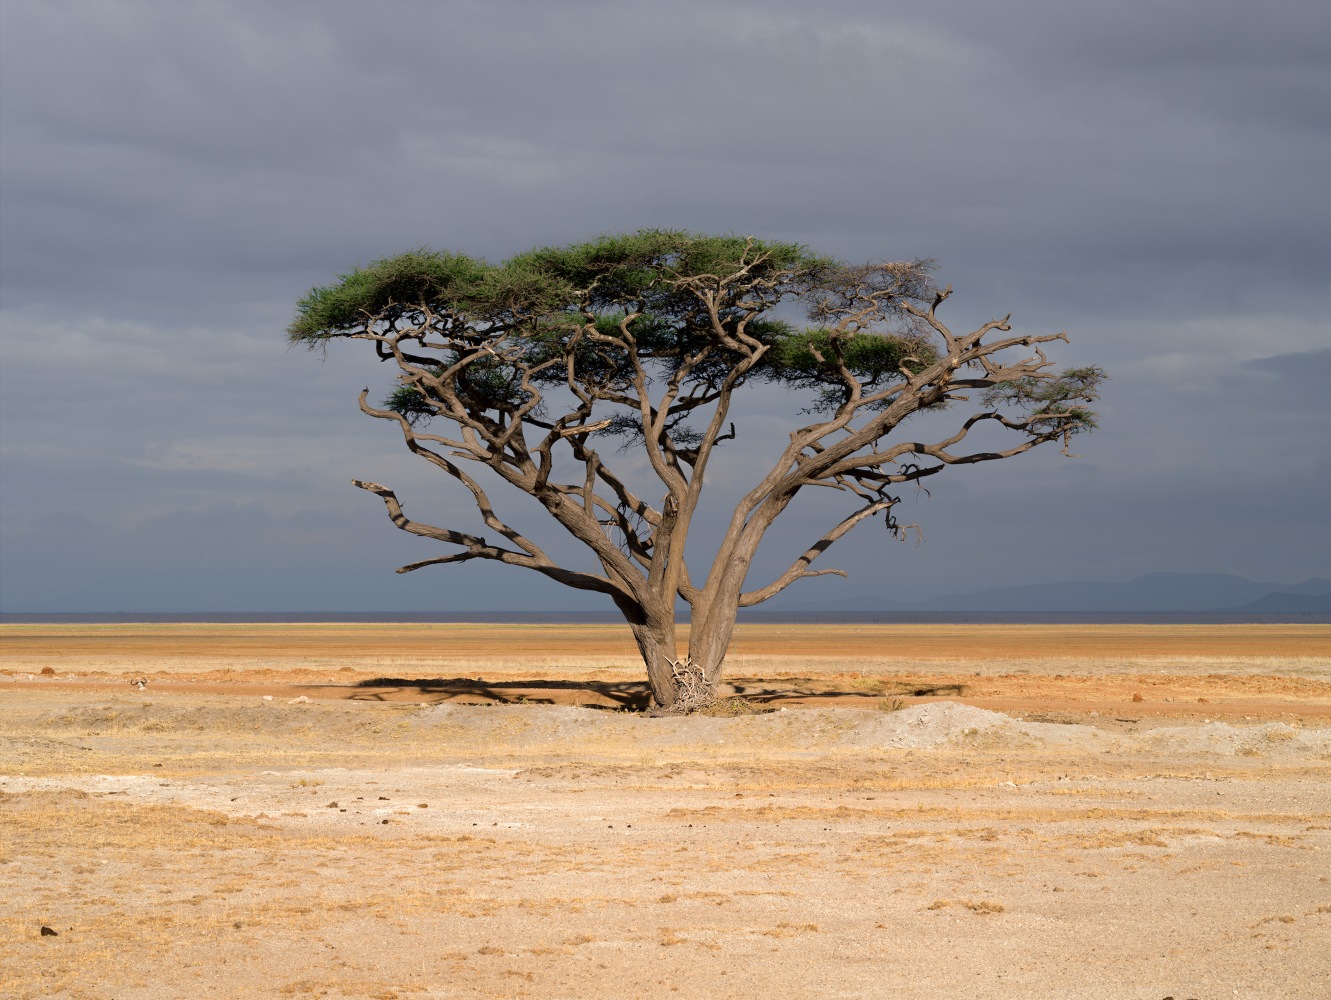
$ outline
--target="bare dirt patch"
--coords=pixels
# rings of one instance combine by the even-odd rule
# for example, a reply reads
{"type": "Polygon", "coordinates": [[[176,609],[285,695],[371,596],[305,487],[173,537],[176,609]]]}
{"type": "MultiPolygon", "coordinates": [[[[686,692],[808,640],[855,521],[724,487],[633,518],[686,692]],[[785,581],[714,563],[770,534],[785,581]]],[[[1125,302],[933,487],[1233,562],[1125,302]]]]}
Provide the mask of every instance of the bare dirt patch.
{"type": "Polygon", "coordinates": [[[324,996],[359,997],[905,996],[926,997],[1320,997],[1331,993],[1331,735],[1324,632],[1294,654],[1238,642],[1214,661],[1173,649],[1164,672],[1149,670],[1147,645],[1071,669],[1057,658],[1014,669],[1008,650],[940,666],[862,660],[837,668],[757,672],[735,684],[774,711],[731,717],[649,719],[635,713],[558,704],[502,704],[517,690],[598,693],[579,684],[632,684],[627,665],[473,667],[468,697],[420,684],[445,674],[434,660],[340,657],[311,667],[304,654],[258,663],[251,650],[210,681],[187,645],[147,663],[139,646],[97,678],[59,645],[15,647],[4,631],[5,656],[29,658],[0,682],[0,926],[0,995],[26,997],[324,996]],[[389,675],[412,683],[364,685],[389,675]]]}

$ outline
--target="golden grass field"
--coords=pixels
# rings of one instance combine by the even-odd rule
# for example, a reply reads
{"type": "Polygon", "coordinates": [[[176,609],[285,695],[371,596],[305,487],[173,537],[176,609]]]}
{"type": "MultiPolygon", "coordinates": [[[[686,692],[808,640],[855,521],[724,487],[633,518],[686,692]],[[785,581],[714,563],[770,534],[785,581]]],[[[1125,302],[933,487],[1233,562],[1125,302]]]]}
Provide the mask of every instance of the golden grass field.
{"type": "Polygon", "coordinates": [[[1327,626],[741,626],[727,666],[732,691],[761,713],[654,719],[620,708],[642,703],[641,671],[626,630],[613,626],[417,625],[7,625],[0,626],[0,970],[2,997],[833,997],[1320,998],[1331,994],[1331,634],[1327,626]]]}

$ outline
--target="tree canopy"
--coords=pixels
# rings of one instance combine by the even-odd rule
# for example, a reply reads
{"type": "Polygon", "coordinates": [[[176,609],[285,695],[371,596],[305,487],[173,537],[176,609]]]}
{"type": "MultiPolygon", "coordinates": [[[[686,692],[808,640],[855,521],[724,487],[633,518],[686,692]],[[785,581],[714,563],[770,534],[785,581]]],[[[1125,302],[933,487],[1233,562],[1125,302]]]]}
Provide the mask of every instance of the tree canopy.
{"type": "Polygon", "coordinates": [[[799,579],[840,571],[809,568],[822,553],[858,523],[879,513],[897,535],[894,489],[956,466],[1006,458],[1092,429],[1102,371],[1093,367],[1054,371],[1041,346],[1065,334],[1013,335],[1007,316],[958,336],[936,314],[951,290],[934,285],[930,260],[846,264],[791,243],[669,230],[648,230],[559,247],[541,247],[499,263],[422,248],[373,262],[305,295],[288,330],[292,341],[316,347],[335,339],[369,340],[381,360],[396,362],[398,383],[381,403],[360,395],[364,413],[398,423],[408,448],[469,490],[481,521],[503,541],[407,519],[394,492],[376,483],[355,482],[381,497],[398,528],[461,548],[399,569],[487,558],[536,571],[567,585],[608,595],[634,630],[658,707],[681,711],[714,694],[738,609],[768,599],[799,579]],[[685,544],[715,449],[739,434],[731,418],[734,393],[759,382],[785,386],[806,402],[793,410],[809,418],[730,515],[723,541],[703,576],[695,580],[685,560],[685,544]],[[743,590],[760,539],[802,488],[829,486],[850,496],[852,509],[773,581],[743,590]],[[561,567],[533,540],[498,517],[486,491],[466,466],[487,468],[509,486],[535,498],[555,522],[590,551],[589,567],[561,567]],[[640,496],[596,449],[606,437],[643,450],[664,498],[640,496]],[[935,441],[889,440],[910,416],[978,401],[951,433],[935,441]],[[976,426],[1000,428],[1013,436],[1004,447],[967,451],[964,442],[976,426]],[[675,599],[692,607],[689,655],[679,659],[675,645],[675,599]]]}

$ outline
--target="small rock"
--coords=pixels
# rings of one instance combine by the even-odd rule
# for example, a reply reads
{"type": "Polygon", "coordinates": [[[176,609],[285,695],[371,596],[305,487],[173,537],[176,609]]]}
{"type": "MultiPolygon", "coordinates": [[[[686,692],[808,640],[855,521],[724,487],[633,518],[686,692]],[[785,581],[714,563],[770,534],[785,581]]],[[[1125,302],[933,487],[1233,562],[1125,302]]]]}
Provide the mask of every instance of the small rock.
{"type": "Polygon", "coordinates": [[[58,936],[58,932],[49,926],[42,925],[40,929],[40,935],[44,937],[49,936],[58,936]]]}
{"type": "Polygon", "coordinates": [[[274,696],[270,695],[263,695],[261,700],[270,701],[274,700],[274,696]]]}
{"type": "Polygon", "coordinates": [[[51,666],[44,666],[41,671],[41,675],[48,677],[55,676],[56,672],[51,666]]]}
{"type": "Polygon", "coordinates": [[[1144,701],[1143,696],[1139,693],[1134,693],[1131,700],[1135,703],[1140,703],[1144,701]]]}
{"type": "Polygon", "coordinates": [[[306,696],[302,695],[295,698],[288,700],[286,704],[305,704],[310,702],[310,699],[306,696]]]}

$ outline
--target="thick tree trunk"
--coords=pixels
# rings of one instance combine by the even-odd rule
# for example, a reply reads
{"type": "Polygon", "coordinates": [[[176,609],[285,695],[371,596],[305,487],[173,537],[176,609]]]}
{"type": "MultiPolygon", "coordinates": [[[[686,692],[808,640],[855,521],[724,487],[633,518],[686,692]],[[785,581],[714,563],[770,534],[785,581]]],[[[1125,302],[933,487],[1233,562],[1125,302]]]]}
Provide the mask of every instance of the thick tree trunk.
{"type": "Polygon", "coordinates": [[[646,609],[636,603],[615,601],[629,624],[646,668],[654,706],[665,710],[674,705],[679,695],[674,675],[673,664],[677,656],[673,603],[663,608],[646,609]]]}
{"type": "Polygon", "coordinates": [[[645,626],[632,628],[641,654],[646,665],[653,701],[656,707],[667,709],[673,706],[678,696],[672,663],[677,655],[675,644],[673,621],[667,630],[645,626]]]}
{"type": "Polygon", "coordinates": [[[701,616],[696,613],[691,626],[688,657],[690,664],[701,671],[708,685],[714,688],[720,683],[723,663],[733,635],[738,609],[736,604],[725,606],[712,605],[701,616]]]}
{"type": "Polygon", "coordinates": [[[698,601],[693,605],[689,649],[690,663],[702,671],[707,685],[714,689],[721,683],[723,663],[733,637],[744,580],[756,543],[719,555],[712,576],[698,601]]]}

